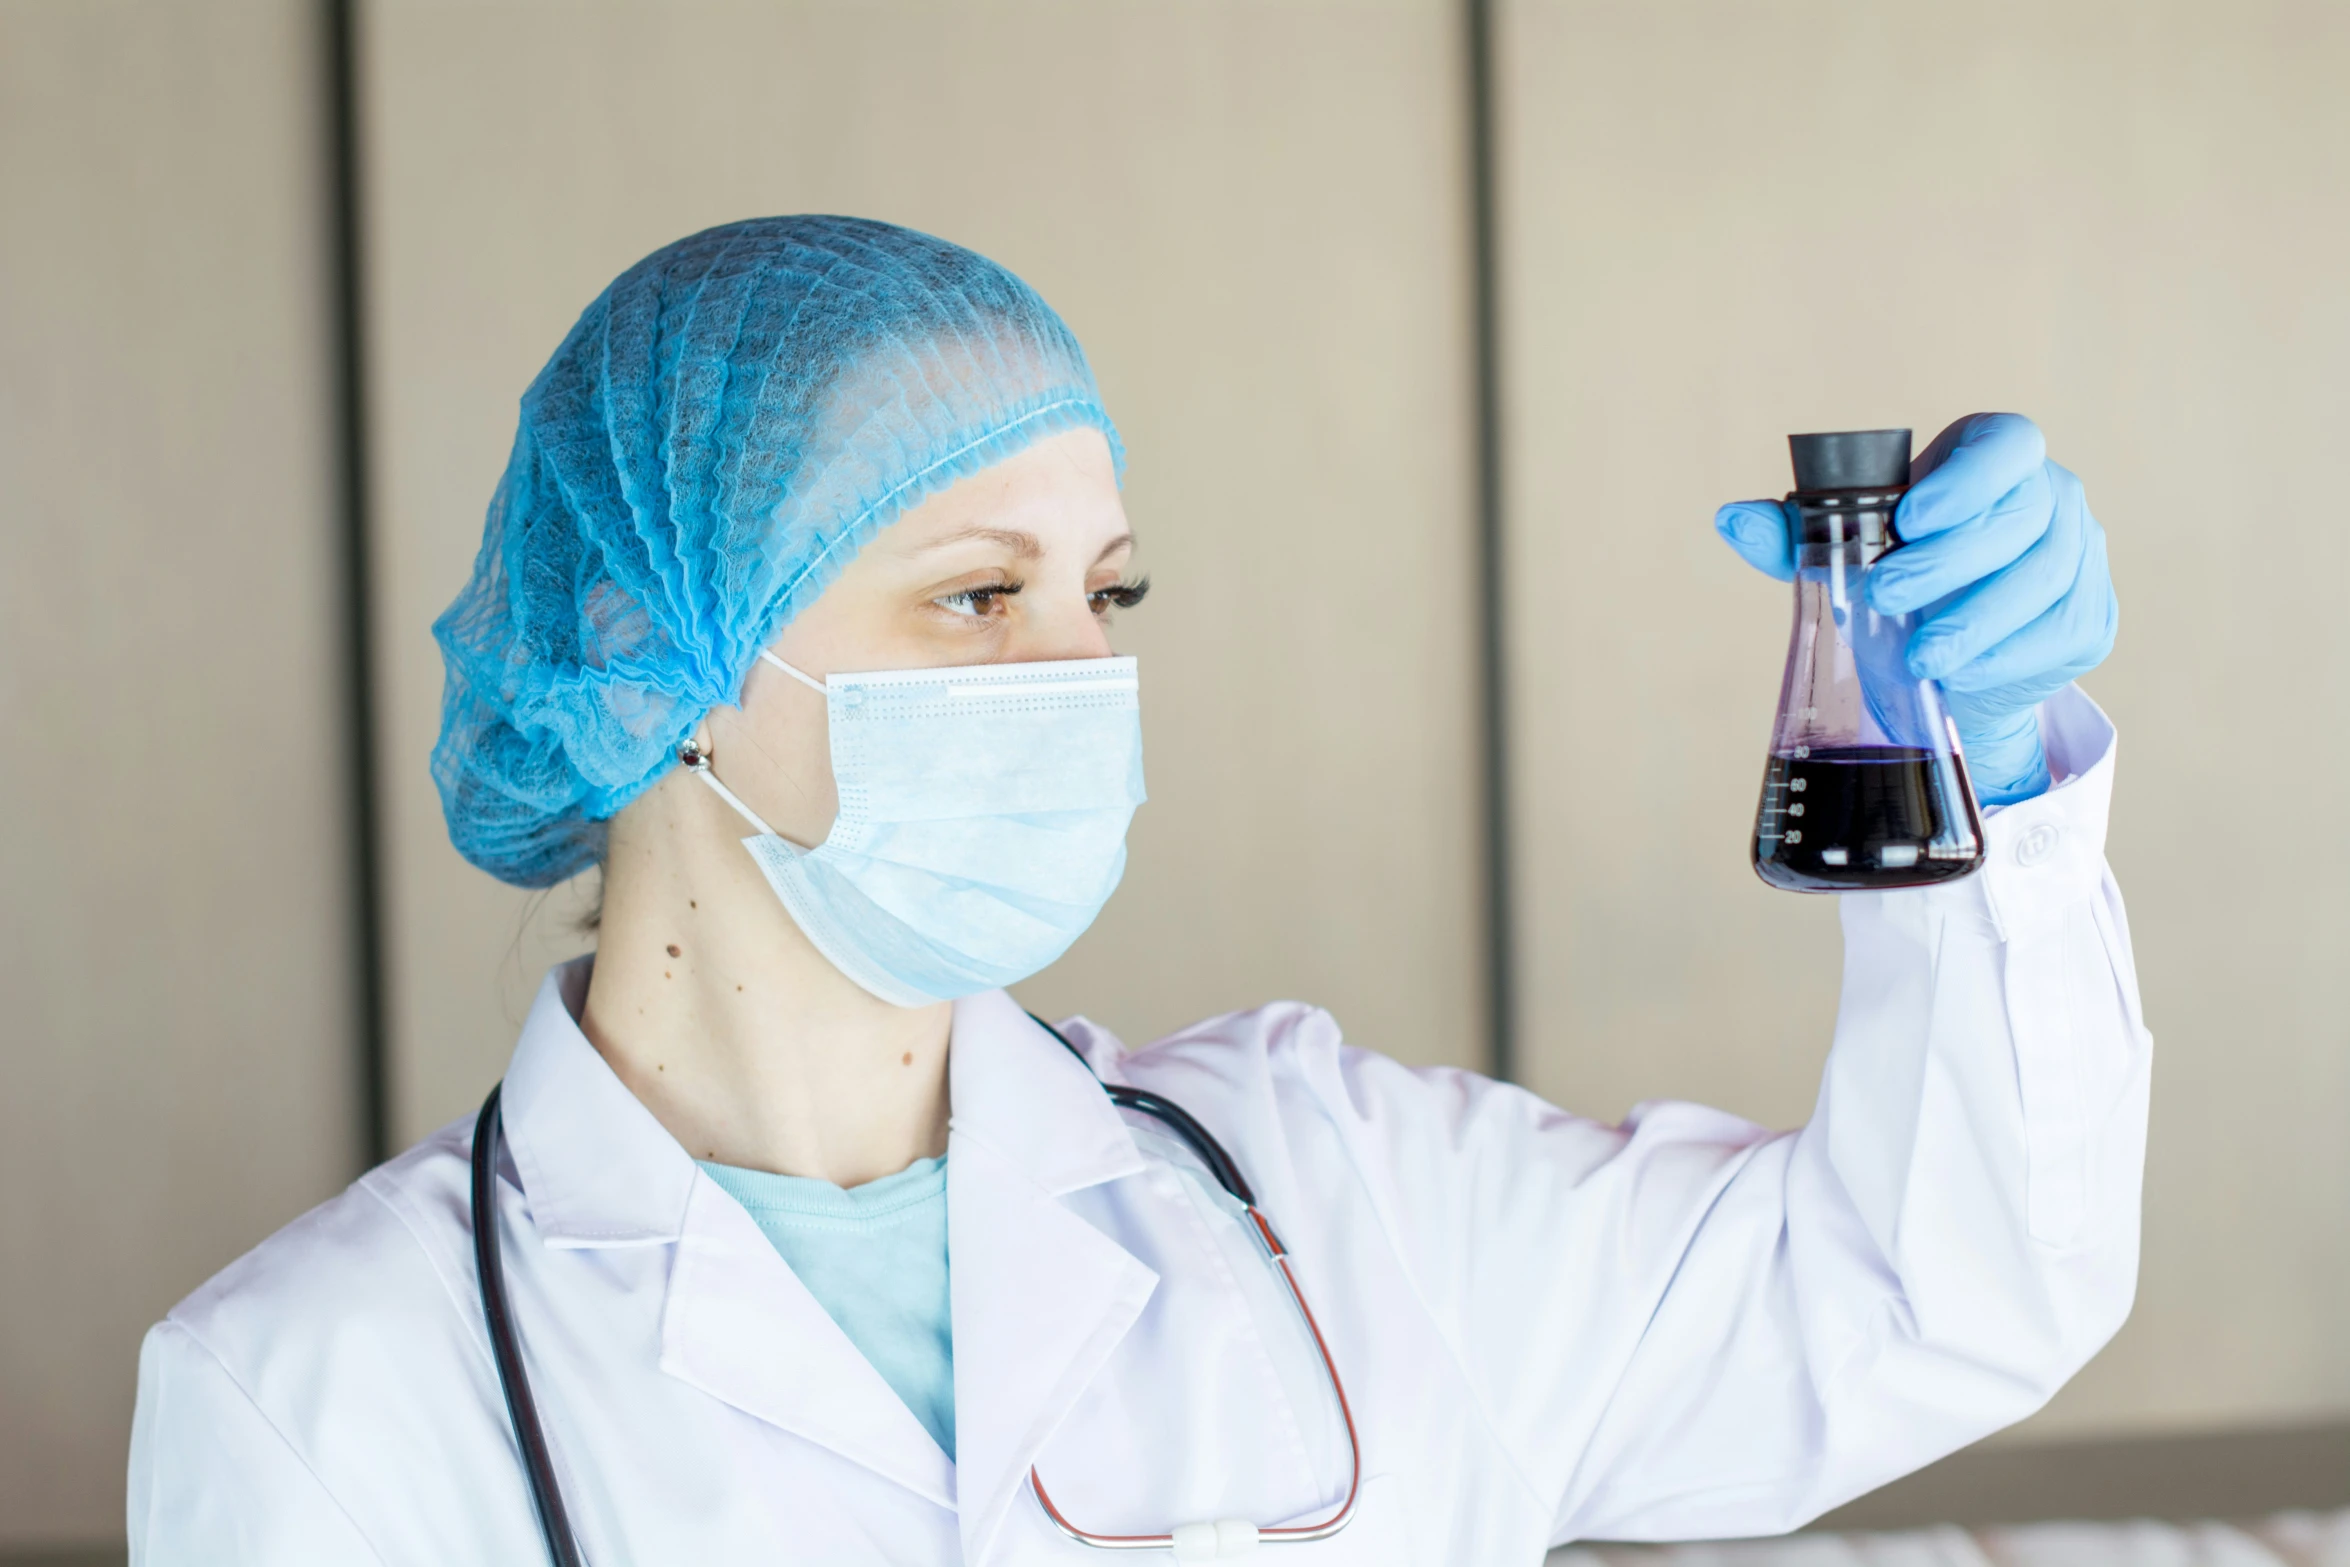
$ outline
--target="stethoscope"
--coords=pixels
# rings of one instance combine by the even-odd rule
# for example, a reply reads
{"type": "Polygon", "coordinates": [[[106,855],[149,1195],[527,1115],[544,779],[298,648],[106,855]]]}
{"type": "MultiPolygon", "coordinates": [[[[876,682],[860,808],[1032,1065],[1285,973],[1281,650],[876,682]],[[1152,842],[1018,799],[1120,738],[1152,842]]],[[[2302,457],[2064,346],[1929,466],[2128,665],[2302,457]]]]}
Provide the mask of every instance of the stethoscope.
{"type": "MultiPolygon", "coordinates": [[[[1360,1450],[1350,1405],[1327,1345],[1299,1285],[1289,1257],[1231,1157],[1195,1118],[1173,1101],[1142,1088],[1100,1084],[1115,1106],[1152,1117],[1179,1135],[1243,1213],[1268,1262],[1278,1271],[1317,1350],[1344,1423],[1350,1453],[1348,1492],[1331,1516],[1316,1524],[1263,1528],[1235,1519],[1180,1525],[1164,1533],[1132,1535],[1100,1534],[1078,1528],[1058,1509],[1034,1465],[1027,1478],[1043,1513],[1068,1538],[1091,1547],[1115,1550],[1173,1550],[1178,1561],[1216,1560],[1243,1555],[1259,1543],[1301,1543],[1333,1537],[1352,1520],[1360,1484],[1360,1450]]],[[[583,1567],[584,1559],[572,1529],[526,1371],[503,1277],[501,1243],[494,1202],[497,1155],[502,1139],[501,1084],[490,1091],[476,1121],[471,1160],[471,1211],[479,1286],[500,1383],[549,1556],[558,1567],[583,1567]]],[[[1033,1019],[1085,1065],[1092,1068],[1066,1037],[1041,1019],[1033,1019]]]]}

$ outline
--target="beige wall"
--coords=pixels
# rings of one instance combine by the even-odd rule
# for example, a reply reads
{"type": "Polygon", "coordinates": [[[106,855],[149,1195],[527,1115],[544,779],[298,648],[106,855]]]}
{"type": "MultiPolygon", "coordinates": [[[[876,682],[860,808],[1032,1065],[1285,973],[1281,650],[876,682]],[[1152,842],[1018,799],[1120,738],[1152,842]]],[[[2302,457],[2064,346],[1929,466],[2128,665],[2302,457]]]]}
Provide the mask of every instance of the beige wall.
{"type": "Polygon", "coordinates": [[[0,737],[0,1433],[0,1545],[118,1535],[136,1348],[145,1326],[230,1258],[343,1183],[356,1165],[332,513],[329,508],[310,5],[291,0],[184,6],[76,1],[0,7],[0,737]]]}
{"type": "Polygon", "coordinates": [[[1834,908],[1762,889],[1743,858],[1785,638],[1786,591],[1746,572],[1709,533],[1717,501],[1787,489],[1785,431],[1914,423],[1922,439],[1968,409],[2018,408],[2039,418],[2108,530],[2125,612],[2119,651],[2088,684],[2124,735],[2111,852],[2130,904],[2158,1070],[2139,1307],[2116,1345],[2022,1435],[2280,1420],[2350,1412],[2350,1030],[2350,847],[2337,825],[2350,791],[2350,646],[2340,609],[2350,558],[2335,488],[2350,399],[2349,13],[2334,5],[1665,6],[1509,0],[1503,27],[1513,571],[1527,1046],[1538,1088],[1609,1115],[1646,1096],[1700,1096],[1782,1125],[1807,1114],[1835,1002],[1834,908]]]}
{"type": "Polygon", "coordinates": [[[1332,1007],[1359,1037],[1416,1060],[1476,1061],[1486,1032],[1478,1002],[1463,161],[1455,19],[1449,5],[899,3],[852,6],[414,4],[369,8],[367,92],[381,495],[380,580],[400,1131],[410,1138],[475,1104],[504,1062],[522,1008],[577,901],[560,893],[518,941],[528,900],[465,867],[448,845],[424,765],[437,723],[442,668],[426,628],[467,573],[522,389],[578,312],[614,273],[669,238],[745,214],[840,209],[926,227],[1004,260],[1057,304],[1087,345],[1133,455],[1127,493],[1156,591],[1119,636],[1143,661],[1151,802],[1138,817],[1127,883],[1098,928],[1022,997],[1044,1010],[1086,1010],[1141,1040],[1209,1013],[1296,994],[1332,1007]]]}

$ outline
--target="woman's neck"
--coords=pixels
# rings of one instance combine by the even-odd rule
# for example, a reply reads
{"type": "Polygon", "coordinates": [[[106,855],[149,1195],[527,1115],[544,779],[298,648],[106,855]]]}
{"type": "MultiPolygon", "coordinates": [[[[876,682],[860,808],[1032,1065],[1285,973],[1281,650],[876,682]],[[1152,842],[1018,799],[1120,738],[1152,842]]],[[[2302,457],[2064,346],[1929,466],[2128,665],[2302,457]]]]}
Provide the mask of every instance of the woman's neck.
{"type": "Polygon", "coordinates": [[[855,1186],[945,1150],[950,1005],[898,1008],[859,989],[808,943],[740,844],[741,828],[717,797],[682,771],[670,775],[614,822],[607,853],[600,941],[580,1027],[618,1076],[695,1158],[855,1186]]]}

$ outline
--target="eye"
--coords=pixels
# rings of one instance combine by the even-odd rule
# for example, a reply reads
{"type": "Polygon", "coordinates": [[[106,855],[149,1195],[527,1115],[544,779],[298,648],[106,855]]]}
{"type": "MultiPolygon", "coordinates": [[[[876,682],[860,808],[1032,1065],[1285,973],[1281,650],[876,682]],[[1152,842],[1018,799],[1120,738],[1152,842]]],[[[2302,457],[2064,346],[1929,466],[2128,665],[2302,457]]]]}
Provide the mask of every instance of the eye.
{"type": "Polygon", "coordinates": [[[935,598],[932,602],[950,613],[960,617],[975,619],[986,618],[997,612],[1003,602],[1021,591],[1022,583],[986,585],[969,588],[935,598]]]}
{"type": "Polygon", "coordinates": [[[1132,609],[1144,601],[1150,589],[1150,581],[1145,578],[1136,581],[1115,584],[1105,588],[1094,590],[1088,594],[1089,605],[1097,616],[1106,615],[1111,611],[1132,609]]]}

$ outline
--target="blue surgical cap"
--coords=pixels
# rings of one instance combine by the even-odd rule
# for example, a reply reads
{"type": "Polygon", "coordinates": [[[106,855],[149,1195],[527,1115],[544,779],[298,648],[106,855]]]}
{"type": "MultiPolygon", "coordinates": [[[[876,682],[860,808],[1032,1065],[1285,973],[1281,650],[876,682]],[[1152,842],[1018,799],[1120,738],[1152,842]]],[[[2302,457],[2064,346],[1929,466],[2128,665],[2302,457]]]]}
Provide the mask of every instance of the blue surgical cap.
{"type": "Polygon", "coordinates": [[[513,453],[492,501],[471,579],[433,627],[447,665],[442,727],[431,761],[453,843],[471,863],[514,885],[550,886],[600,859],[605,820],[657,779],[710,707],[735,701],[754,659],[874,535],[910,506],[1042,438],[1080,426],[1102,430],[1122,467],[1122,451],[1080,346],[1059,317],[1016,275],[979,255],[922,233],[861,219],[802,215],[733,223],[680,240],[635,264],[591,304],[524,395],[513,453]]]}

